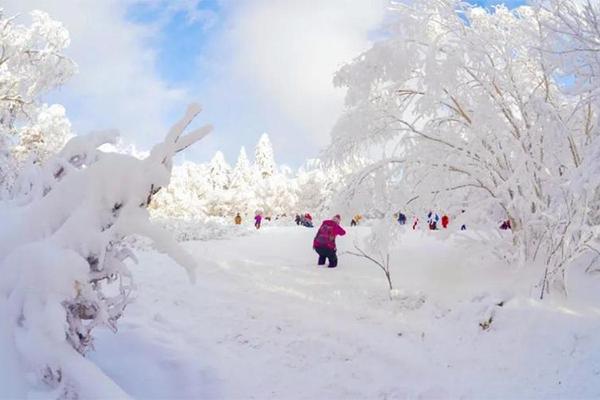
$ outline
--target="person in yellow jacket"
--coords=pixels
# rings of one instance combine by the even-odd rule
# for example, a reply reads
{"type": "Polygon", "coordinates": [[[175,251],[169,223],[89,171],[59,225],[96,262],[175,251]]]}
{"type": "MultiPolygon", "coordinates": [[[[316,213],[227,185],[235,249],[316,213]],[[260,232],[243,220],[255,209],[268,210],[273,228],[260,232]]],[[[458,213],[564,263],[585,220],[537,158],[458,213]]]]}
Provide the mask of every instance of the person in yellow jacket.
{"type": "Polygon", "coordinates": [[[355,226],[359,223],[362,218],[362,215],[358,214],[356,214],[353,218],[351,222],[351,226],[355,226]]]}
{"type": "Polygon", "coordinates": [[[242,219],[239,212],[235,215],[234,221],[236,225],[240,225],[242,221],[242,219]]]}

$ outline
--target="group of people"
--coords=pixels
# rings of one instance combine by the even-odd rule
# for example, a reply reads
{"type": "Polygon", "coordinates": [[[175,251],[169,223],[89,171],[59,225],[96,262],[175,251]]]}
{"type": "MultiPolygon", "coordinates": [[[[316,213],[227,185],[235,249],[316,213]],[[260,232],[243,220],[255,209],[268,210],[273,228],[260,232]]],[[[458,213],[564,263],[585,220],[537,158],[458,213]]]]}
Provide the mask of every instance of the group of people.
{"type": "MultiPolygon", "coordinates": [[[[318,265],[324,265],[328,262],[328,268],[335,268],[338,264],[336,243],[335,240],[336,236],[343,236],[347,232],[340,226],[341,220],[339,213],[331,219],[323,221],[313,240],[313,249],[318,253],[318,265]]],[[[313,218],[308,212],[303,215],[296,214],[295,219],[296,224],[308,227],[313,227],[313,218]]],[[[256,229],[260,229],[263,218],[262,213],[256,212],[254,219],[256,229]]],[[[234,223],[241,226],[242,218],[238,211],[234,218],[234,223]]],[[[352,223],[354,226],[363,217],[358,215],[353,218],[352,223]]]]}
{"type": "MultiPolygon", "coordinates": [[[[254,221],[255,221],[254,225],[256,229],[260,229],[263,218],[262,214],[258,212],[255,214],[254,221]]],[[[242,218],[239,212],[238,212],[234,218],[234,221],[235,225],[241,225],[242,221],[242,218]]]]}
{"type": "MultiPolygon", "coordinates": [[[[441,225],[441,229],[448,229],[450,222],[450,217],[446,214],[444,214],[440,217],[438,213],[430,210],[426,216],[426,221],[428,229],[433,230],[439,230],[441,225]]],[[[405,225],[407,222],[407,218],[405,214],[400,211],[395,214],[397,222],[401,225],[405,225]]],[[[512,230],[510,219],[502,220],[501,226],[500,224],[499,229],[504,230],[512,230]]],[[[412,227],[413,230],[417,229],[419,222],[418,216],[414,216],[412,227]]],[[[466,230],[467,228],[465,223],[460,223],[460,230],[466,230]]],[[[461,210],[461,214],[465,214],[465,210],[461,210]]]]}
{"type": "MultiPolygon", "coordinates": [[[[339,214],[330,219],[323,221],[313,241],[313,249],[318,253],[318,265],[324,265],[327,260],[329,261],[328,267],[333,268],[337,266],[336,241],[335,243],[336,236],[342,236],[346,234],[345,230],[340,226],[341,218],[339,214]]],[[[438,230],[441,223],[442,229],[448,229],[450,218],[446,213],[441,216],[433,211],[429,211],[427,215],[427,225],[430,230],[438,230]]],[[[399,211],[396,216],[398,224],[405,225],[407,221],[406,215],[399,211]]],[[[503,221],[499,228],[503,230],[512,230],[510,219],[503,221]]],[[[351,226],[356,226],[358,222],[362,219],[362,215],[358,214],[351,220],[351,226]]],[[[416,229],[418,222],[418,217],[415,216],[412,228],[416,229]]],[[[462,223],[459,230],[466,230],[466,224],[462,223]]],[[[461,210],[461,214],[465,213],[465,210],[461,210]]]]}
{"type": "MultiPolygon", "coordinates": [[[[263,217],[263,216],[261,212],[256,212],[254,219],[254,225],[256,229],[260,229],[263,219],[270,221],[271,220],[271,216],[263,217]]],[[[242,221],[242,218],[239,212],[238,212],[234,218],[234,221],[235,225],[241,225],[242,221]]],[[[275,219],[279,219],[278,215],[275,219]]]]}
{"type": "MultiPolygon", "coordinates": [[[[439,229],[440,225],[444,229],[448,229],[448,225],[450,224],[450,217],[446,214],[442,215],[441,219],[439,214],[433,211],[429,211],[427,214],[427,226],[430,230],[434,231],[439,229]]],[[[407,215],[400,211],[396,213],[396,219],[400,225],[406,225],[407,220],[406,216],[407,215]]],[[[416,230],[419,223],[419,217],[415,216],[413,220],[412,228],[416,230]]],[[[462,225],[461,230],[467,229],[465,225],[462,225]]]]}
{"type": "MultiPolygon", "coordinates": [[[[450,222],[450,218],[447,214],[443,214],[440,218],[439,214],[433,211],[429,211],[426,217],[427,227],[431,230],[436,230],[440,229],[440,224],[443,229],[447,229],[450,222]]],[[[400,211],[396,215],[397,222],[401,225],[405,225],[407,222],[407,218],[405,214],[400,211]]],[[[419,224],[419,220],[418,216],[415,216],[412,225],[412,229],[415,230],[419,224]]],[[[461,230],[466,230],[466,224],[461,224],[461,230]]]]}
{"type": "MultiPolygon", "coordinates": [[[[336,241],[336,236],[343,236],[347,233],[341,226],[341,216],[337,213],[333,218],[323,221],[316,234],[313,240],[313,248],[318,255],[318,265],[324,265],[328,262],[328,268],[336,268],[338,263],[336,241]]],[[[440,225],[444,229],[448,228],[450,222],[450,218],[447,214],[443,214],[440,218],[439,214],[433,211],[429,211],[426,217],[427,226],[431,230],[438,230],[440,225]]],[[[303,215],[297,214],[295,217],[296,224],[308,227],[313,227],[313,218],[308,212],[303,215]]],[[[405,214],[400,211],[395,215],[397,222],[401,225],[407,224],[407,218],[405,214]]],[[[262,213],[257,212],[254,218],[256,229],[260,229],[263,218],[262,213]]],[[[351,221],[351,226],[356,226],[363,218],[360,214],[356,214],[351,221]]],[[[507,230],[511,230],[511,225],[510,220],[506,220],[501,223],[500,229],[507,230]]],[[[234,219],[235,225],[240,225],[243,219],[238,212],[234,219]]],[[[419,222],[419,218],[415,215],[411,229],[415,230],[419,222]]],[[[461,224],[460,230],[466,230],[466,224],[461,224]]],[[[461,213],[466,212],[462,209],[461,213]]]]}
{"type": "MultiPolygon", "coordinates": [[[[260,229],[263,218],[262,214],[258,212],[255,214],[254,221],[255,221],[254,225],[256,229],[260,229]]],[[[239,212],[238,212],[234,218],[234,221],[235,225],[241,225],[242,222],[242,218],[239,212]]],[[[269,219],[268,217],[265,219],[269,219]]]]}
{"type": "Polygon", "coordinates": [[[307,227],[313,227],[313,221],[312,217],[310,213],[305,213],[304,215],[296,214],[295,219],[296,226],[297,225],[301,225],[307,227]]]}
{"type": "MultiPolygon", "coordinates": [[[[428,228],[431,230],[438,230],[439,228],[440,222],[443,229],[447,229],[449,224],[449,218],[447,214],[443,214],[441,218],[440,218],[439,214],[433,211],[429,211],[427,215],[427,220],[428,228]]],[[[417,225],[415,225],[413,229],[415,229],[417,225]]]]}

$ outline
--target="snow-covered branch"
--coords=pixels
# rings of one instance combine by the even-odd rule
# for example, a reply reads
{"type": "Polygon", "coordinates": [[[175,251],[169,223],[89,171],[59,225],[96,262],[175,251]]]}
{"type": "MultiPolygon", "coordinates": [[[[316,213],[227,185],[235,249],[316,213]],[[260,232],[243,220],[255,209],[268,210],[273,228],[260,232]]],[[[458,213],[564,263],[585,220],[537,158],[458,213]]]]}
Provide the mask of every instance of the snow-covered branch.
{"type": "Polygon", "coordinates": [[[154,193],[169,183],[172,158],[177,152],[197,141],[210,131],[210,127],[204,127],[187,135],[182,132],[200,110],[192,105],[184,117],[145,160],[128,155],[102,152],[96,148],[107,142],[113,142],[116,136],[113,132],[103,132],[73,138],[53,159],[37,170],[38,179],[34,179],[30,189],[39,183],[44,189],[29,197],[28,201],[10,205],[0,211],[3,227],[0,231],[0,272],[4,278],[0,286],[0,304],[7,304],[6,311],[0,317],[8,322],[9,333],[18,349],[20,366],[43,378],[49,386],[63,390],[69,396],[85,393],[77,376],[70,375],[66,363],[71,356],[61,349],[66,343],[83,355],[93,347],[93,329],[104,326],[116,331],[118,320],[131,300],[134,285],[126,260],[137,261],[123,240],[134,234],[145,236],[154,242],[156,249],[167,254],[183,267],[193,282],[196,263],[163,229],[151,224],[146,206],[154,193]],[[33,353],[28,348],[33,343],[48,343],[33,353]]]}

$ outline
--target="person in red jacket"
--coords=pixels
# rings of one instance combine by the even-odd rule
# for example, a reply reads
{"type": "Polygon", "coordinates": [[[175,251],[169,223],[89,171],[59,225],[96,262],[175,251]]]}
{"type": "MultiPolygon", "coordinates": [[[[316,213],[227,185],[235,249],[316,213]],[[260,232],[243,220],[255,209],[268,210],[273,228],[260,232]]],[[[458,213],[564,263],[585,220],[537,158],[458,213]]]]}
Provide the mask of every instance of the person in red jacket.
{"type": "Polygon", "coordinates": [[[313,241],[313,249],[319,254],[318,265],[324,265],[327,258],[329,262],[328,268],[336,268],[338,260],[336,253],[336,248],[335,237],[345,235],[345,230],[340,226],[341,218],[339,215],[335,215],[332,219],[323,221],[313,241]]]}
{"type": "Polygon", "coordinates": [[[448,215],[444,214],[441,219],[442,227],[445,229],[447,229],[449,223],[449,219],[448,215]]]}

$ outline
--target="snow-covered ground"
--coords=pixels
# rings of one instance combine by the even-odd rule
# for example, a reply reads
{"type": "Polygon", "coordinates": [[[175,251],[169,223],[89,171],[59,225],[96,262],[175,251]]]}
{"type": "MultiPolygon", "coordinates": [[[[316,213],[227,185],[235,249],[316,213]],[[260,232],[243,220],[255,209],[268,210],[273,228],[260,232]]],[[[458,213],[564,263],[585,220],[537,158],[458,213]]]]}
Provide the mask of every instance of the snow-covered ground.
{"type": "MultiPolygon", "coordinates": [[[[567,301],[547,300],[538,303],[527,291],[535,279],[523,271],[499,271],[482,257],[480,263],[465,263],[469,251],[458,251],[450,241],[437,241],[433,233],[406,231],[398,254],[394,255],[392,273],[397,291],[391,301],[383,273],[365,260],[342,254],[338,269],[318,267],[310,244],[315,230],[295,227],[268,227],[252,235],[224,240],[190,242],[183,245],[199,260],[198,282],[191,286],[183,270],[165,256],[152,252],[140,252],[140,264],[132,269],[138,286],[136,303],[130,305],[116,335],[108,331],[99,332],[91,359],[129,394],[136,398],[321,399],[378,398],[600,398],[600,298],[590,288],[599,281],[589,276],[571,277],[571,285],[578,286],[567,301]],[[492,323],[486,331],[479,324],[492,315],[492,323]]],[[[340,254],[368,232],[359,226],[338,240],[340,254]]]]}

